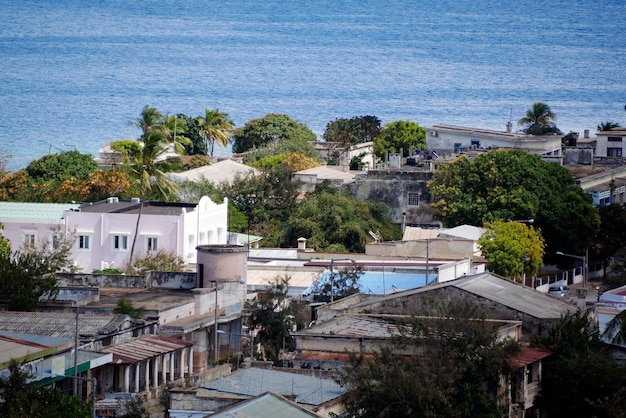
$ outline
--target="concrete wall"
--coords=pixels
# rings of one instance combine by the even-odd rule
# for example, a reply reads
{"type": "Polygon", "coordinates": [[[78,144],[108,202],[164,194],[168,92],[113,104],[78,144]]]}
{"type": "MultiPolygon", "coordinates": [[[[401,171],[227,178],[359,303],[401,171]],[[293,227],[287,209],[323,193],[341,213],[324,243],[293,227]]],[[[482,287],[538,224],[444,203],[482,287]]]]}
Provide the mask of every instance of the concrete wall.
{"type": "Polygon", "coordinates": [[[350,189],[355,197],[362,200],[372,200],[384,203],[391,208],[390,215],[394,222],[400,224],[404,221],[408,224],[427,224],[432,222],[432,213],[430,207],[431,196],[427,189],[427,182],[432,179],[433,173],[425,170],[411,167],[403,167],[399,169],[379,170],[371,170],[364,174],[357,175],[350,189]],[[409,205],[408,193],[419,193],[419,205],[409,205]]]}
{"type": "Polygon", "coordinates": [[[133,288],[158,288],[181,289],[192,289],[196,287],[197,274],[188,272],[149,272],[144,276],[119,275],[103,274],[92,274],[80,273],[76,274],[66,273],[59,273],[57,276],[59,286],[104,287],[133,288]]]}

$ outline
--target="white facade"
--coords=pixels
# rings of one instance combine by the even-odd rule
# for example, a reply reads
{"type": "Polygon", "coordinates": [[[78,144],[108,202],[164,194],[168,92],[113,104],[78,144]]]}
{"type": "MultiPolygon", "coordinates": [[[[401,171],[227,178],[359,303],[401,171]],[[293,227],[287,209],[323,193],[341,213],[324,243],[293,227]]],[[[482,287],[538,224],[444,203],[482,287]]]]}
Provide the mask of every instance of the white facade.
{"type": "Polygon", "coordinates": [[[440,150],[479,149],[501,148],[508,149],[520,149],[546,157],[558,158],[562,155],[561,151],[562,147],[561,135],[545,135],[541,136],[504,132],[447,125],[436,125],[426,128],[426,142],[428,150],[440,150]]]}
{"type": "Polygon", "coordinates": [[[597,132],[596,137],[596,157],[619,158],[626,157],[626,129],[622,128],[614,129],[606,131],[597,132]]]}
{"type": "Polygon", "coordinates": [[[54,227],[61,228],[68,234],[74,234],[76,239],[72,257],[79,271],[90,273],[95,269],[116,268],[124,268],[129,261],[135,235],[136,239],[133,257],[140,258],[150,252],[162,251],[176,254],[184,259],[186,263],[196,263],[196,246],[226,244],[228,237],[228,227],[227,200],[219,204],[204,196],[197,205],[188,203],[174,203],[127,201],[120,201],[114,198],[91,204],[75,205],[26,204],[32,214],[20,215],[19,204],[9,211],[14,214],[0,217],[0,221],[4,224],[3,235],[11,241],[13,250],[18,250],[24,242],[38,243],[43,239],[49,241],[54,227]],[[38,212],[38,207],[42,213],[54,208],[56,212],[52,215],[41,216],[38,212]],[[141,215],[139,220],[139,209],[142,205],[141,215]]]}

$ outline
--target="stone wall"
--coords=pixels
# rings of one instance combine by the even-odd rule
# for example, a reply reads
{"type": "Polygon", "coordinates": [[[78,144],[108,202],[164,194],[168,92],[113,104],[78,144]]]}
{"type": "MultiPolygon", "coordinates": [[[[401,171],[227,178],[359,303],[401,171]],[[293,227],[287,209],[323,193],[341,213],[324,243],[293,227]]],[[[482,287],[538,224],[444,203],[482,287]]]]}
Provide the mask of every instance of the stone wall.
{"type": "Polygon", "coordinates": [[[196,287],[197,275],[195,272],[150,272],[144,276],[119,275],[105,274],[86,274],[80,273],[76,274],[66,273],[61,273],[57,275],[59,287],[71,287],[75,286],[86,287],[102,287],[125,288],[159,288],[182,289],[192,289],[196,287]]]}

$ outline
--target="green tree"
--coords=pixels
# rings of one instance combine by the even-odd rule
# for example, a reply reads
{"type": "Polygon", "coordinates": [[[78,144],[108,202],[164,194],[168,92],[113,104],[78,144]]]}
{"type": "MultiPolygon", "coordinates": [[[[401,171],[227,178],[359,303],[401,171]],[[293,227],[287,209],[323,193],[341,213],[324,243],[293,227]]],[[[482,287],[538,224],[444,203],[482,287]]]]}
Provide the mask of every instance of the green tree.
{"type": "Polygon", "coordinates": [[[592,247],[590,249],[590,257],[594,259],[602,261],[604,269],[604,275],[606,279],[606,270],[612,257],[624,250],[624,243],[626,240],[626,208],[622,205],[613,204],[598,208],[598,212],[600,219],[600,226],[596,234],[593,239],[592,247]]]}
{"type": "Polygon", "coordinates": [[[53,418],[64,417],[87,418],[92,417],[90,405],[84,402],[78,397],[65,394],[59,389],[54,389],[45,387],[39,388],[28,386],[27,382],[31,375],[23,370],[23,364],[13,360],[8,364],[9,375],[0,377],[0,397],[3,401],[0,405],[0,416],[15,418],[53,418]]]}
{"type": "MultiPolygon", "coordinates": [[[[11,253],[11,244],[9,240],[0,233],[0,254],[7,254],[7,255],[11,253]]],[[[4,230],[4,225],[0,222],[0,231],[4,230]]]]}
{"type": "Polygon", "coordinates": [[[32,179],[40,182],[54,180],[59,182],[73,178],[82,180],[87,179],[90,174],[98,168],[97,164],[91,155],[87,154],[83,154],[77,151],[67,151],[56,154],[50,154],[32,162],[26,167],[26,171],[32,179]]]}
{"type": "Polygon", "coordinates": [[[410,316],[398,324],[399,332],[393,339],[391,345],[371,353],[363,352],[351,356],[351,367],[345,368],[342,381],[348,389],[345,399],[347,417],[498,417],[503,415],[497,404],[497,389],[501,381],[506,382],[512,371],[509,358],[520,350],[518,344],[511,339],[499,340],[496,329],[487,325],[482,314],[472,307],[433,303],[430,309],[432,316],[410,316]]]}
{"type": "Polygon", "coordinates": [[[218,110],[213,110],[205,109],[205,115],[197,119],[201,129],[200,129],[199,133],[205,139],[206,147],[210,156],[214,157],[214,148],[216,143],[221,148],[226,148],[230,142],[234,126],[232,121],[229,115],[218,110]]]}
{"type": "Polygon", "coordinates": [[[450,226],[466,224],[481,226],[486,222],[497,220],[522,219],[534,219],[534,226],[540,229],[546,241],[544,262],[563,263],[563,259],[554,255],[558,251],[574,254],[585,253],[599,227],[599,217],[592,205],[591,196],[573,183],[574,179],[566,169],[558,164],[543,161],[540,157],[521,150],[496,150],[479,156],[473,160],[463,157],[445,166],[435,174],[428,187],[432,197],[432,207],[435,211],[434,217],[450,226]]]}
{"type": "Polygon", "coordinates": [[[534,277],[543,263],[544,250],[545,244],[540,230],[524,223],[512,221],[496,221],[485,224],[487,229],[484,235],[479,238],[478,245],[487,261],[489,270],[495,273],[514,280],[522,280],[525,276],[534,277]]]}
{"type": "Polygon", "coordinates": [[[185,262],[183,258],[172,252],[172,253],[160,250],[155,252],[150,252],[140,258],[131,259],[125,268],[125,273],[129,275],[144,275],[150,271],[180,272],[184,270],[185,262]]]}
{"type": "Polygon", "coordinates": [[[379,158],[383,159],[387,152],[398,152],[402,151],[403,156],[408,156],[411,150],[419,150],[424,151],[426,147],[426,132],[418,123],[405,120],[400,120],[385,125],[378,136],[374,139],[373,152],[379,158]]]}
{"type": "Polygon", "coordinates": [[[401,232],[399,226],[393,223],[388,214],[390,208],[379,202],[360,200],[331,188],[319,188],[316,192],[307,195],[292,212],[287,221],[283,222],[280,240],[280,246],[289,247],[297,247],[297,240],[301,237],[307,238],[310,246],[318,251],[343,252],[364,252],[366,244],[371,240],[368,231],[380,231],[386,240],[401,239],[401,232]]]}
{"type": "Polygon", "coordinates": [[[344,118],[337,119],[327,124],[323,137],[324,141],[329,142],[338,142],[344,146],[348,146],[360,143],[373,141],[381,133],[381,121],[375,116],[366,115],[348,119],[344,118]]]}
{"type": "Polygon", "coordinates": [[[626,386],[626,374],[624,369],[613,362],[603,343],[601,343],[597,330],[590,318],[590,311],[578,311],[567,315],[549,329],[546,336],[535,338],[534,344],[546,347],[553,351],[554,355],[543,361],[542,389],[534,404],[552,417],[592,417],[609,416],[600,414],[604,404],[608,402],[626,386]]]}
{"type": "Polygon", "coordinates": [[[115,314],[123,314],[128,315],[132,318],[139,319],[143,318],[145,307],[141,306],[142,307],[135,307],[131,300],[124,297],[118,299],[116,306],[112,312],[115,314]]]}
{"type": "Polygon", "coordinates": [[[279,165],[257,176],[238,176],[230,186],[226,185],[222,190],[224,194],[239,212],[243,213],[247,217],[250,233],[264,237],[263,245],[275,246],[278,232],[280,225],[287,220],[297,207],[299,193],[299,183],[291,180],[291,171],[283,165],[279,165]]]}
{"type": "Polygon", "coordinates": [[[52,230],[52,241],[44,240],[33,245],[24,246],[15,252],[0,252],[0,299],[6,301],[8,310],[17,311],[34,311],[38,305],[40,297],[45,295],[49,298],[55,298],[58,292],[56,273],[60,271],[67,271],[72,272],[75,268],[70,257],[74,240],[73,236],[64,234],[59,228],[52,230]]]}
{"type": "Polygon", "coordinates": [[[610,131],[616,128],[620,127],[620,124],[616,122],[610,121],[604,121],[606,122],[601,122],[597,127],[597,131],[600,132],[606,131],[610,131]]]}
{"type": "Polygon", "coordinates": [[[187,154],[189,149],[193,146],[191,139],[184,135],[187,128],[186,121],[185,119],[179,119],[177,115],[169,115],[163,117],[160,123],[160,130],[164,133],[165,140],[168,144],[172,144],[176,153],[182,155],[187,154]]]}
{"type": "Polygon", "coordinates": [[[249,318],[249,324],[254,328],[260,329],[255,339],[262,347],[261,358],[273,361],[276,366],[281,365],[279,358],[280,350],[284,347],[288,350],[295,350],[295,341],[289,331],[289,323],[288,318],[291,313],[288,293],[290,276],[277,276],[268,285],[264,297],[259,299],[254,306],[251,307],[251,314],[249,318]]]}
{"type": "Polygon", "coordinates": [[[263,117],[251,120],[241,127],[236,129],[233,134],[233,145],[232,149],[234,153],[243,153],[250,150],[264,146],[272,142],[301,143],[316,142],[316,136],[306,125],[296,121],[284,114],[269,114],[263,117]]]}
{"type": "Polygon", "coordinates": [[[543,135],[551,133],[560,134],[560,132],[554,122],[556,120],[556,116],[547,104],[540,102],[535,102],[531,108],[526,110],[525,116],[518,121],[519,126],[524,126],[524,132],[528,134],[537,135],[543,135]]]}

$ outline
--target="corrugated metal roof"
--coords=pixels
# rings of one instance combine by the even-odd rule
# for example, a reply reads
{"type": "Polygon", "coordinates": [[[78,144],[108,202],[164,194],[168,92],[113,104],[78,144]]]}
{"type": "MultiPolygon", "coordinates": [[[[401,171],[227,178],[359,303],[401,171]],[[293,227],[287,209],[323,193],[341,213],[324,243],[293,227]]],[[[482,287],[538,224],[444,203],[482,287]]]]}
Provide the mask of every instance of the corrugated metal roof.
{"type": "Polygon", "coordinates": [[[59,220],[63,219],[64,211],[79,208],[81,204],[37,203],[10,202],[0,202],[0,219],[28,219],[51,220],[59,220]]]}
{"type": "MultiPolygon", "coordinates": [[[[252,396],[257,396],[269,391],[275,392],[287,396],[296,396],[296,402],[311,405],[320,405],[345,394],[347,390],[339,385],[332,379],[298,374],[270,369],[250,368],[239,370],[229,376],[202,384],[204,388],[232,394],[252,396]]],[[[277,414],[276,416],[289,416],[277,414]]]]}
{"type": "Polygon", "coordinates": [[[388,338],[394,335],[399,335],[399,331],[395,319],[387,321],[383,319],[363,316],[359,315],[351,315],[347,314],[316,325],[312,328],[301,330],[294,335],[324,335],[342,337],[363,337],[380,339],[381,338],[388,338]]]}
{"type": "Polygon", "coordinates": [[[175,351],[179,349],[191,346],[196,342],[156,335],[152,335],[147,337],[135,339],[118,344],[114,346],[106,347],[101,351],[113,354],[113,362],[119,364],[132,364],[152,358],[175,351]]]}
{"type": "Polygon", "coordinates": [[[210,417],[225,418],[244,418],[248,417],[261,418],[276,418],[280,417],[299,418],[304,418],[319,417],[321,416],[303,408],[283,397],[273,393],[267,393],[260,396],[239,403],[213,415],[210,417]]]}
{"type": "MultiPolygon", "coordinates": [[[[30,334],[43,335],[53,337],[57,337],[74,338],[76,329],[76,315],[72,313],[28,312],[16,312],[2,311],[0,314],[0,330],[30,334]]],[[[106,329],[116,329],[121,323],[121,317],[118,315],[107,315],[79,314],[79,334],[82,336],[95,336],[99,335],[100,331],[106,329]]]]}

